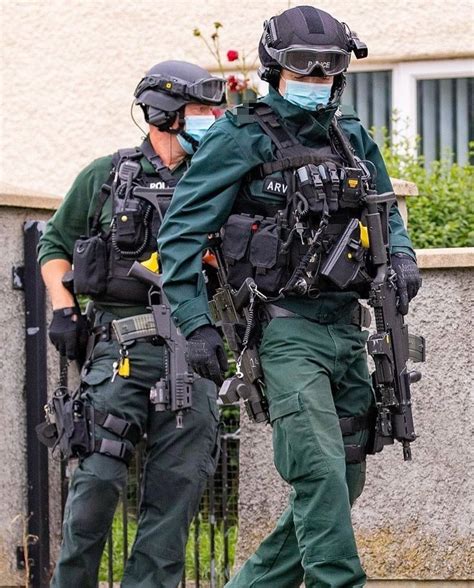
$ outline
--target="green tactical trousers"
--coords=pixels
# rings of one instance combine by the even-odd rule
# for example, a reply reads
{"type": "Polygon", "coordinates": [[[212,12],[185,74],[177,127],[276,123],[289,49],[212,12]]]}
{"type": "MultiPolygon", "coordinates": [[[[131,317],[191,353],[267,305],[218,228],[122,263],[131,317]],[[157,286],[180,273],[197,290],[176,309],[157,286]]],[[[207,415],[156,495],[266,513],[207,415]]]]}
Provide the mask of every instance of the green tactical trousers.
{"type": "MultiPolygon", "coordinates": [[[[162,346],[155,346],[148,342],[136,342],[129,350],[131,372],[129,378],[116,377],[112,383],[112,363],[119,358],[118,344],[113,340],[98,343],[94,350],[92,366],[83,380],[87,386],[84,393],[97,409],[111,413],[139,426],[146,434],[146,455],[137,534],[123,575],[122,586],[129,588],[176,588],[182,576],[189,525],[197,511],[207,478],[215,469],[218,450],[218,415],[215,385],[205,379],[197,379],[194,386],[192,409],[185,413],[183,428],[177,430],[175,416],[169,411],[155,412],[149,401],[150,387],[163,375],[164,351],[162,346]]],[[[124,462],[95,452],[81,461],[73,475],[67,500],[63,525],[63,541],[51,585],[60,588],[93,588],[97,586],[98,570],[102,554],[118,501],[127,479],[127,467],[124,462]]],[[[96,436],[121,440],[109,432],[97,426],[96,436]]],[[[106,313],[99,315],[99,323],[109,322],[114,316],[106,313]]]]}
{"type": "Polygon", "coordinates": [[[308,588],[352,588],[364,586],[366,577],[359,560],[351,520],[351,506],[362,491],[365,480],[365,463],[345,464],[344,444],[366,443],[368,434],[366,430],[342,437],[338,418],[366,414],[373,403],[365,352],[367,333],[348,323],[347,317],[341,317],[337,323],[321,324],[301,317],[272,319],[264,333],[260,351],[273,430],[274,463],[279,473],[292,487],[289,504],[274,529],[228,584],[226,588],[298,588],[303,581],[308,588]]]}

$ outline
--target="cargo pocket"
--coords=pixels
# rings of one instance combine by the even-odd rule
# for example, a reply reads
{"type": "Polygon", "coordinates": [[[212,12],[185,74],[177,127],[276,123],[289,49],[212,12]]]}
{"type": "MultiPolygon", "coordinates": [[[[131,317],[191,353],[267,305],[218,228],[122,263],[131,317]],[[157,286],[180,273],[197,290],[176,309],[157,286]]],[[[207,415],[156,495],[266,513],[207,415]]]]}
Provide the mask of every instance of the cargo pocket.
{"type": "Polygon", "coordinates": [[[228,281],[231,286],[238,289],[247,277],[253,277],[253,269],[248,257],[248,252],[249,244],[255,222],[255,218],[245,215],[231,215],[228,220],[224,228],[224,233],[222,245],[222,251],[228,266],[228,281]]]}
{"type": "Polygon", "coordinates": [[[113,372],[112,361],[103,359],[103,361],[93,362],[91,368],[86,374],[82,376],[82,382],[86,384],[87,386],[84,390],[82,397],[91,401],[94,407],[98,409],[108,411],[111,407],[109,405],[109,399],[111,392],[108,386],[103,386],[111,380],[113,372]]]}
{"type": "Polygon", "coordinates": [[[271,221],[264,221],[259,226],[253,236],[250,246],[249,260],[255,271],[254,278],[258,288],[265,293],[270,294],[276,294],[285,285],[286,267],[286,260],[287,256],[282,254],[280,250],[281,241],[279,233],[279,228],[277,224],[271,221]]]}
{"type": "Polygon", "coordinates": [[[320,477],[328,472],[328,466],[320,448],[302,401],[299,393],[292,396],[270,402],[270,419],[273,429],[273,443],[275,467],[284,480],[290,484],[300,480],[320,477]]]}

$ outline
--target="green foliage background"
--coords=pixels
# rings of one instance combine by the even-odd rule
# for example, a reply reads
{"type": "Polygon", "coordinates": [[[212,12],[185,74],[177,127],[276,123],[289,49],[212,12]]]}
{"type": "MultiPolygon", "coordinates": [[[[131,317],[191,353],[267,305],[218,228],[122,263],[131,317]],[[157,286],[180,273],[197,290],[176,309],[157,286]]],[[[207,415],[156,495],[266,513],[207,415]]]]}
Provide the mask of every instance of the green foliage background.
{"type": "MultiPolygon", "coordinates": [[[[410,236],[416,248],[474,247],[474,166],[469,164],[462,166],[451,162],[452,157],[448,152],[442,161],[435,161],[425,168],[422,157],[415,154],[416,150],[413,145],[401,135],[394,132],[391,139],[385,131],[383,145],[381,149],[390,176],[414,182],[418,187],[420,196],[407,198],[410,236]]],[[[471,154],[474,149],[474,144],[470,144],[471,154]]]]}

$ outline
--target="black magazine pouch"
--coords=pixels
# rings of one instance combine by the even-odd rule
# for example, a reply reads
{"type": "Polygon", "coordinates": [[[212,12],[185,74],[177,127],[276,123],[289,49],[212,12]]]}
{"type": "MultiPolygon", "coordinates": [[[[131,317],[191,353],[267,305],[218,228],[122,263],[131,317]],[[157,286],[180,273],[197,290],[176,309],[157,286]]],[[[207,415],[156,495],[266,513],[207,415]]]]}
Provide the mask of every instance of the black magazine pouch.
{"type": "Polygon", "coordinates": [[[107,246],[106,242],[101,235],[96,235],[91,237],[82,236],[75,242],[73,254],[74,278],[74,290],[76,294],[81,294],[93,296],[99,296],[104,293],[107,285],[107,246]]]}
{"type": "Polygon", "coordinates": [[[253,277],[253,269],[248,257],[249,244],[254,230],[258,225],[256,218],[245,214],[235,214],[230,216],[224,228],[224,234],[222,244],[222,249],[228,268],[228,282],[233,288],[238,289],[247,277],[253,277]]]}
{"type": "Polygon", "coordinates": [[[257,287],[263,292],[267,294],[277,294],[287,281],[287,256],[280,253],[281,239],[279,232],[279,227],[273,219],[265,219],[255,227],[250,245],[249,260],[255,272],[254,277],[257,287]]]}

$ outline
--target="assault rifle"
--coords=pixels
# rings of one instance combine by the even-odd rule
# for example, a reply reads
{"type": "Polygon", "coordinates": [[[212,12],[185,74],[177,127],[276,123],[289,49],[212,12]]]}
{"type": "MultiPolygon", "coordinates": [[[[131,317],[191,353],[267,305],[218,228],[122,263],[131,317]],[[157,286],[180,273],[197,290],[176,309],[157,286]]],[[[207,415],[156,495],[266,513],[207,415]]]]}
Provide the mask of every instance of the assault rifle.
{"type": "Polygon", "coordinates": [[[173,321],[169,303],[162,287],[162,280],[161,275],[149,270],[136,260],[130,270],[128,275],[150,286],[149,300],[158,336],[164,340],[165,346],[165,377],[161,378],[152,388],[150,392],[150,401],[155,405],[155,411],[161,411],[170,410],[176,414],[177,428],[183,428],[183,411],[192,407],[192,387],[194,376],[192,369],[188,363],[186,355],[186,340],[173,321]]]}
{"type": "Polygon", "coordinates": [[[407,326],[397,307],[396,275],[390,264],[390,258],[388,250],[388,218],[390,207],[396,201],[392,192],[380,195],[370,194],[366,199],[368,213],[366,217],[369,237],[369,248],[376,275],[371,284],[368,303],[374,310],[376,326],[376,333],[370,336],[367,344],[369,353],[374,360],[375,368],[372,377],[376,406],[376,422],[371,445],[368,452],[373,454],[382,450],[385,445],[393,444],[395,439],[402,443],[404,460],[411,460],[411,450],[410,443],[416,439],[411,406],[411,384],[421,380],[421,373],[416,370],[409,371],[407,367],[408,358],[418,363],[425,360],[425,340],[422,336],[409,335],[407,326]]]}
{"type": "Polygon", "coordinates": [[[251,341],[251,331],[256,302],[256,285],[252,278],[247,278],[238,291],[234,291],[227,282],[227,275],[225,263],[221,251],[219,234],[209,235],[210,241],[210,247],[216,257],[219,282],[220,286],[217,290],[209,306],[214,323],[222,329],[225,338],[236,361],[237,370],[236,375],[225,380],[219,392],[219,397],[224,404],[232,404],[242,399],[249,418],[256,422],[268,422],[268,410],[266,401],[263,391],[263,375],[256,343],[251,341]]]}

